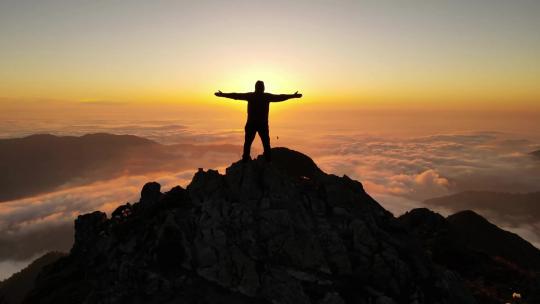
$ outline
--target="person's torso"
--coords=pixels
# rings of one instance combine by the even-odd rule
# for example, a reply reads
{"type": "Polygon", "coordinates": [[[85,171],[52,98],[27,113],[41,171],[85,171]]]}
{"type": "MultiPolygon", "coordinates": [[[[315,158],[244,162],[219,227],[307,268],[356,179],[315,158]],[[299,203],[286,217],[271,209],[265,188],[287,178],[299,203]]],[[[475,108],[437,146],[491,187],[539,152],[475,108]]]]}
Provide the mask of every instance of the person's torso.
{"type": "Polygon", "coordinates": [[[248,100],[248,123],[257,124],[268,124],[269,106],[269,99],[265,94],[261,94],[253,93],[248,100]]]}

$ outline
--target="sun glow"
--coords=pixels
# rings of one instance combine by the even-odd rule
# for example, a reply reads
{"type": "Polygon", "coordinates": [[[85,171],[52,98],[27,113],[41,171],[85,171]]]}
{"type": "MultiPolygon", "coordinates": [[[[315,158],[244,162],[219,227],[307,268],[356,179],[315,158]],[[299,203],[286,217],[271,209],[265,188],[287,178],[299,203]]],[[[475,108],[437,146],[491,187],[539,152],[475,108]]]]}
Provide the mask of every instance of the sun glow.
{"type": "Polygon", "coordinates": [[[216,90],[221,90],[224,92],[250,92],[254,91],[254,85],[257,80],[262,80],[265,84],[265,91],[270,93],[279,94],[293,93],[301,90],[297,80],[296,83],[293,74],[289,71],[275,67],[263,65],[257,66],[248,66],[221,74],[219,78],[215,80],[216,90]]]}

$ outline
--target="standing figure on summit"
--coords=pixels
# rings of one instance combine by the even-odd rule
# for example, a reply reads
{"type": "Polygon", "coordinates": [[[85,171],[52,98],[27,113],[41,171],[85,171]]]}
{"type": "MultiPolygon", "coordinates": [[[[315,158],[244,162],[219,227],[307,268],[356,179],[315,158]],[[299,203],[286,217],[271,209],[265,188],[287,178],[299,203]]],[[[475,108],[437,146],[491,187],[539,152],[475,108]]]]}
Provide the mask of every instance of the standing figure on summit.
{"type": "Polygon", "coordinates": [[[264,156],[267,161],[271,161],[271,153],[269,132],[268,119],[270,102],[278,102],[285,101],[292,98],[299,98],[303,96],[297,92],[293,94],[283,94],[277,95],[263,92],[265,89],[264,82],[259,80],[255,85],[255,92],[243,93],[223,93],[219,91],[215,93],[216,96],[239,100],[244,100],[248,102],[248,108],[247,106],[248,115],[247,122],[245,126],[245,139],[242,160],[245,162],[250,160],[250,151],[251,145],[255,137],[256,133],[258,133],[263,144],[264,150],[264,156]]]}

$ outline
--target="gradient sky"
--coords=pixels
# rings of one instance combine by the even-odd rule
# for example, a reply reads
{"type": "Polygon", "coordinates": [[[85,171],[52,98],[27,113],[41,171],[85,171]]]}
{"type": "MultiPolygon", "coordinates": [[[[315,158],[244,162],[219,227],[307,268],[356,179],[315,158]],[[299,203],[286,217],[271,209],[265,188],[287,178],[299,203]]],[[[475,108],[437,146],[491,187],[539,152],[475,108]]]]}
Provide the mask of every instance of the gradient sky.
{"type": "Polygon", "coordinates": [[[233,91],[251,91],[255,79],[265,80],[268,90],[278,92],[303,91],[306,102],[341,102],[356,105],[374,105],[406,107],[490,108],[540,110],[540,0],[413,1],[122,1],[118,0],[68,1],[49,1],[1,0],[0,5],[0,105],[15,101],[37,100],[189,103],[211,102],[214,90],[233,91]]]}

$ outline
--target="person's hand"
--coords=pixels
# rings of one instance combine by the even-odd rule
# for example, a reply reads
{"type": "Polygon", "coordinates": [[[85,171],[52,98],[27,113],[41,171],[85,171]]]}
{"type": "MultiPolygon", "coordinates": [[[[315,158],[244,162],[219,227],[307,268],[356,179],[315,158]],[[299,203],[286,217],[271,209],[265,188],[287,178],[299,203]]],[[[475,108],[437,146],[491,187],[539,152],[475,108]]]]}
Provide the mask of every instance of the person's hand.
{"type": "Polygon", "coordinates": [[[294,95],[295,98],[301,98],[302,96],[302,94],[299,94],[297,90],[293,95],[294,95]]]}
{"type": "Polygon", "coordinates": [[[219,90],[219,91],[215,93],[215,97],[216,96],[220,97],[223,96],[223,93],[219,90]]]}

